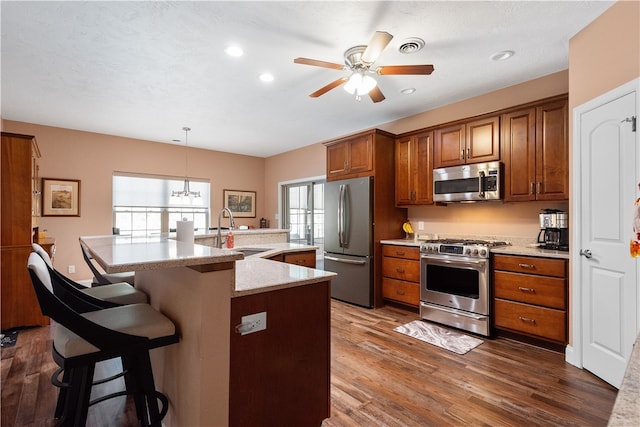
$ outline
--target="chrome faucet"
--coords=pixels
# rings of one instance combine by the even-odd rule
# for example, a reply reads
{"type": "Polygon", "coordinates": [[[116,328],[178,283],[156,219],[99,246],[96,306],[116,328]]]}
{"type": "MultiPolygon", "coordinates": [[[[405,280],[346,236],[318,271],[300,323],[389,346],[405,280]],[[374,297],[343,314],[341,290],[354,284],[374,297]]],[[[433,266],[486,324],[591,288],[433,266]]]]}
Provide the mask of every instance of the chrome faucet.
{"type": "Polygon", "coordinates": [[[217,227],[217,236],[216,247],[218,248],[222,248],[221,224],[221,219],[224,212],[225,210],[228,214],[230,219],[230,230],[235,228],[235,224],[234,219],[232,213],[227,207],[221,209],[218,216],[217,227]]]}

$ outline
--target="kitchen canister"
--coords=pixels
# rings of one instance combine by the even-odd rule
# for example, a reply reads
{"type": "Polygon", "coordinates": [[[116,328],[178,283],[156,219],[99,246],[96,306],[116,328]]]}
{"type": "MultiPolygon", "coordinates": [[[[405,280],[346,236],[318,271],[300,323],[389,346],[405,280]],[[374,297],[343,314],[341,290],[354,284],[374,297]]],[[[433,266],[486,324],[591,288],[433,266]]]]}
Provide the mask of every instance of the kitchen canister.
{"type": "Polygon", "coordinates": [[[177,241],[189,243],[194,243],[194,226],[193,221],[188,221],[186,217],[182,219],[184,220],[176,222],[176,237],[177,241]]]}

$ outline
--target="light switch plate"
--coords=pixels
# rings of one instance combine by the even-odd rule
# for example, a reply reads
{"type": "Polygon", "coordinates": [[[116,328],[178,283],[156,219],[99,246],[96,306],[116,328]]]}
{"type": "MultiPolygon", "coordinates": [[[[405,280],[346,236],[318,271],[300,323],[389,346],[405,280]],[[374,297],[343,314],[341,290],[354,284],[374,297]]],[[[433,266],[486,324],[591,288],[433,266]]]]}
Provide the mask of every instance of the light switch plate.
{"type": "Polygon", "coordinates": [[[418,230],[424,230],[424,221],[418,221],[418,230]]]}
{"type": "Polygon", "coordinates": [[[241,317],[241,324],[238,329],[241,335],[245,335],[259,331],[266,330],[267,324],[267,312],[261,312],[241,317]]]}

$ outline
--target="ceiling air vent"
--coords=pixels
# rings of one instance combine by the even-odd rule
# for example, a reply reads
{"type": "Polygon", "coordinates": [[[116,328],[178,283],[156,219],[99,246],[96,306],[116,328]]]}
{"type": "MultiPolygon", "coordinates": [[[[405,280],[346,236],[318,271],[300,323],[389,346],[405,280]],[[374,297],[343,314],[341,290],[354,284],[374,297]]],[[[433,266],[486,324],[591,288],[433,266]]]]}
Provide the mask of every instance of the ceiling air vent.
{"type": "Polygon", "coordinates": [[[406,54],[410,54],[415,53],[421,50],[425,45],[424,39],[416,38],[410,38],[403,41],[403,42],[398,49],[400,53],[406,54]]]}

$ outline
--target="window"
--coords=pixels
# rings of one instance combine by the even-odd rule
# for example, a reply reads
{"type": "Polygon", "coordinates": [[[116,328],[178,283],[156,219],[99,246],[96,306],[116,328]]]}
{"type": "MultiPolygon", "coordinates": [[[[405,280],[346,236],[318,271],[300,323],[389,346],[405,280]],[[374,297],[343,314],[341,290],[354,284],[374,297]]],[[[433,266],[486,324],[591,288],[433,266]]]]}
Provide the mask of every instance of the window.
{"type": "Polygon", "coordinates": [[[282,186],[282,208],[283,228],[289,229],[289,241],[292,243],[297,243],[320,246],[319,254],[323,252],[324,232],[324,180],[286,184],[282,186]]]}
{"type": "Polygon", "coordinates": [[[193,221],[196,229],[208,229],[210,221],[209,209],[210,201],[210,182],[202,180],[189,179],[191,191],[200,191],[201,198],[190,198],[177,199],[171,197],[171,191],[180,190],[184,187],[184,178],[180,178],[144,175],[117,172],[113,176],[113,227],[118,228],[120,234],[138,236],[171,231],[175,230],[177,221],[186,218],[193,221]]]}

